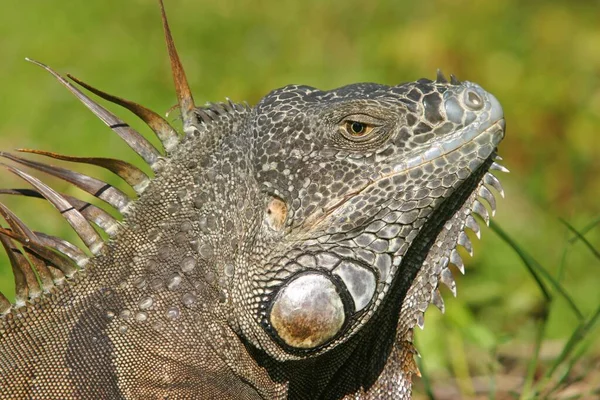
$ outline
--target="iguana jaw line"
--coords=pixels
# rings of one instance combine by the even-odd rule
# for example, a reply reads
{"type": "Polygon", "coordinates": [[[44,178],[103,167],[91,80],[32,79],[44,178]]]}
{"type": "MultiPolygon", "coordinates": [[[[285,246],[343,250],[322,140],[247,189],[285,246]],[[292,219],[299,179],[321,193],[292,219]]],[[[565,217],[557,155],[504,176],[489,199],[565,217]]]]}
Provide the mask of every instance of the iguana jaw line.
{"type": "Polygon", "coordinates": [[[463,147],[477,138],[484,135],[490,135],[490,141],[495,148],[504,136],[505,124],[505,120],[502,118],[493,122],[487,123],[488,127],[483,130],[478,129],[474,127],[459,132],[460,134],[434,144],[427,150],[410,158],[394,167],[394,173],[382,177],[381,179],[393,176],[399,173],[402,173],[444,156],[463,147]],[[493,135],[499,133],[498,137],[493,135]]]}
{"type": "Polygon", "coordinates": [[[504,118],[503,118],[483,124],[488,126],[484,130],[480,130],[473,127],[463,132],[457,138],[454,134],[449,140],[443,141],[438,145],[434,145],[431,149],[425,151],[395,166],[392,173],[386,174],[375,180],[371,180],[356,190],[340,198],[335,199],[332,205],[326,208],[322,209],[320,214],[308,219],[304,224],[304,228],[310,229],[317,226],[347,202],[381,180],[405,173],[424,164],[431,162],[461,148],[481,136],[486,135],[490,135],[490,141],[495,149],[504,136],[505,128],[505,122],[504,118]]]}

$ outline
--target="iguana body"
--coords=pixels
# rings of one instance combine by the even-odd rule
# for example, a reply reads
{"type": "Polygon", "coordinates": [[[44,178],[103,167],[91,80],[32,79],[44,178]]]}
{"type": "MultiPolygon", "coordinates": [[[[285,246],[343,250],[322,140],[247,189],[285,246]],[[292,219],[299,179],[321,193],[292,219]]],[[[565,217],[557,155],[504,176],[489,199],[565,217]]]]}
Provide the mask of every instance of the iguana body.
{"type": "Polygon", "coordinates": [[[4,153],[4,157],[69,180],[107,202],[126,216],[121,224],[96,207],[59,194],[15,167],[9,167],[36,189],[4,192],[45,197],[56,206],[84,240],[93,258],[63,240],[29,231],[6,207],[0,209],[7,222],[0,235],[13,263],[17,287],[16,307],[0,297],[0,397],[8,399],[154,398],[233,399],[388,399],[409,398],[413,366],[412,327],[423,324],[423,312],[431,302],[444,309],[438,289],[439,281],[456,290],[448,262],[462,268],[456,245],[470,246],[464,228],[479,230],[471,211],[489,218],[478,196],[495,205],[486,184],[502,191],[497,180],[487,170],[503,168],[494,163],[495,149],[504,134],[503,112],[495,98],[473,83],[448,82],[442,77],[392,87],[374,84],[357,84],[326,92],[306,86],[289,86],[273,91],[252,108],[230,102],[201,108],[195,106],[164,20],[185,133],[182,140],[161,117],[136,104],[95,91],[98,95],[131,109],[157,132],[168,154],[164,157],[128,126],[68,85],[69,89],[128,142],[157,173],[151,180],[135,167],[115,160],[65,159],[102,165],[121,175],[140,195],[135,202],[113,187],[87,177],[4,153]],[[104,244],[88,220],[113,237],[104,244]]]}

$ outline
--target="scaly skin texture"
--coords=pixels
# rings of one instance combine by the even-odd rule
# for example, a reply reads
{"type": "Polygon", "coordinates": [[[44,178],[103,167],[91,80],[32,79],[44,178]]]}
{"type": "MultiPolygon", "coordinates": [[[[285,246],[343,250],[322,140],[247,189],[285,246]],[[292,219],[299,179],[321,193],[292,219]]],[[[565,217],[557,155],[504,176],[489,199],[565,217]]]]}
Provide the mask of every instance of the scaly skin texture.
{"type": "MultiPolygon", "coordinates": [[[[494,163],[496,147],[504,135],[503,111],[495,98],[474,83],[425,79],[403,85],[355,84],[329,91],[303,86],[288,86],[271,92],[252,108],[230,102],[195,108],[176,59],[173,64],[184,124],[184,139],[162,140],[169,152],[155,163],[156,177],[138,182],[139,198],[122,207],[123,221],[117,224],[108,217],[103,227],[114,237],[102,245],[85,227],[91,210],[57,194],[65,218],[81,219],[73,225],[96,255],[90,258],[30,232],[2,207],[7,224],[0,237],[11,255],[17,281],[18,304],[9,308],[1,298],[0,341],[0,399],[78,399],[82,398],[173,399],[395,399],[410,398],[412,375],[418,371],[413,361],[412,328],[423,323],[423,313],[431,302],[444,309],[438,288],[440,282],[456,291],[448,263],[463,267],[456,246],[470,247],[464,229],[479,230],[471,212],[488,216],[478,197],[494,202],[486,185],[500,188],[488,169],[501,167],[494,163]],[[24,258],[33,263],[39,277],[31,279],[24,258]],[[85,267],[77,270],[64,266],[73,262],[85,267]]],[[[52,201],[52,194],[44,184],[30,181],[40,194],[52,201]]],[[[21,158],[1,154],[23,165],[21,158]]]]}

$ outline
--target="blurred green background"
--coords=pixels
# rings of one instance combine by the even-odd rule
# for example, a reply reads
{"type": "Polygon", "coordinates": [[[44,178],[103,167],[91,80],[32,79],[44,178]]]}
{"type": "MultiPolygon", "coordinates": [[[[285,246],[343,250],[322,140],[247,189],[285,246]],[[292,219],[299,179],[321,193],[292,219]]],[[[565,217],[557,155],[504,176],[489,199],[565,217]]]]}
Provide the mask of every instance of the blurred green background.
{"type": "MultiPolygon", "coordinates": [[[[165,0],[174,36],[198,104],[229,98],[254,104],[271,89],[295,82],[328,89],[358,81],[372,81],[391,85],[424,77],[433,78],[437,68],[478,83],[503,103],[508,129],[499,150],[512,174],[500,176],[508,197],[500,201],[496,222],[558,281],[586,317],[600,305],[600,262],[582,241],[568,242],[574,236],[558,218],[562,218],[580,230],[598,220],[600,209],[600,2],[596,1],[378,1],[333,1],[165,0]]],[[[24,57],[36,58],[63,73],[68,72],[104,90],[141,103],[162,113],[175,104],[157,5],[153,0],[30,0],[5,4],[0,15],[0,150],[28,147],[82,156],[110,156],[140,163],[128,148],[44,71],[24,61],[24,57]]],[[[526,375],[537,379],[547,363],[559,356],[579,321],[560,295],[549,305],[515,252],[491,230],[484,228],[482,241],[475,241],[475,258],[466,257],[467,275],[458,277],[458,299],[445,290],[446,316],[433,309],[426,313],[426,328],[416,336],[423,359],[423,370],[438,398],[472,397],[493,386],[520,385],[526,375]],[[527,364],[540,342],[539,364],[527,364]],[[538,327],[547,314],[547,323],[538,340],[538,327]]],[[[2,199],[33,228],[75,240],[56,212],[39,200],[2,199]]],[[[586,334],[582,363],[598,370],[598,328],[586,334]]],[[[0,290],[12,295],[12,277],[4,255],[0,260],[0,290]]],[[[594,248],[600,248],[600,229],[596,225],[584,235],[594,248]]],[[[5,170],[2,175],[2,187],[25,187],[5,170]]],[[[78,191],[51,179],[56,189],[85,198],[78,191]]],[[[84,172],[117,182],[103,170],[80,168],[84,172]]],[[[135,121],[125,111],[110,107],[130,122],[135,121]]],[[[427,385],[417,378],[419,392],[427,392],[427,385]]]]}

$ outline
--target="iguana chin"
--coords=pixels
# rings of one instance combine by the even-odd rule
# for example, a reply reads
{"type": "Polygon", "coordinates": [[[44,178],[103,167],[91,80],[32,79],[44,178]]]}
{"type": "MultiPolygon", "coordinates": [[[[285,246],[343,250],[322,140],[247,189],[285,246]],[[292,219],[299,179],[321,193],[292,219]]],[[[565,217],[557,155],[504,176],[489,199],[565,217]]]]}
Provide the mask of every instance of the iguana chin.
{"type": "Polygon", "coordinates": [[[254,107],[232,102],[195,106],[162,9],[163,20],[184,131],[182,136],[157,114],[138,104],[106,94],[70,76],[71,80],[106,100],[123,106],[145,121],[161,140],[165,151],[157,149],[131,127],[81,92],[75,85],[40,63],[139,154],[155,173],[153,178],[125,161],[102,158],[79,158],[32,150],[22,150],[64,161],[101,165],[118,175],[139,194],[135,201],[121,190],[89,176],[8,153],[0,154],[12,162],[6,168],[30,184],[32,189],[3,189],[1,193],[45,198],[58,209],[88,247],[83,250],[62,239],[31,230],[1,203],[0,212],[5,220],[0,237],[13,267],[17,294],[14,306],[0,295],[0,397],[4,399],[410,399],[412,374],[417,372],[413,359],[412,332],[415,325],[423,327],[423,313],[431,302],[443,310],[440,282],[457,294],[449,264],[464,268],[456,247],[472,250],[465,228],[480,234],[474,213],[489,221],[488,211],[478,199],[483,198],[494,211],[495,203],[489,186],[502,194],[501,185],[488,170],[505,170],[496,161],[496,148],[504,135],[503,110],[496,99],[476,84],[438,77],[395,86],[361,83],[326,91],[296,84],[272,91],[254,107]],[[99,207],[57,192],[16,165],[29,167],[66,180],[97,197],[124,215],[121,222],[99,207]],[[98,230],[111,237],[105,242],[98,230]]]}

